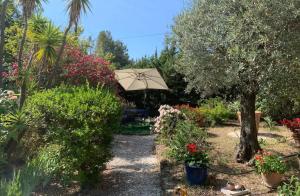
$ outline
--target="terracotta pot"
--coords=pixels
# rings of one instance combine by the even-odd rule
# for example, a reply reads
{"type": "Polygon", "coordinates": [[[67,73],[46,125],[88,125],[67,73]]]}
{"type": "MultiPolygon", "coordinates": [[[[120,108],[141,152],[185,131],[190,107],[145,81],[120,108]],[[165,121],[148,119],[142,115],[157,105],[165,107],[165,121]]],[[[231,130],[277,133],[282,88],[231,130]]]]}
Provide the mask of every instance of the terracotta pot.
{"type": "Polygon", "coordinates": [[[270,188],[275,188],[282,182],[283,174],[275,173],[262,173],[261,175],[265,185],[270,188]]]}
{"type": "MultiPolygon", "coordinates": [[[[261,111],[255,111],[255,116],[256,124],[257,132],[259,130],[259,126],[260,120],[262,113],[261,111]]],[[[241,124],[241,112],[237,112],[238,122],[239,120],[240,126],[241,124]]]]}

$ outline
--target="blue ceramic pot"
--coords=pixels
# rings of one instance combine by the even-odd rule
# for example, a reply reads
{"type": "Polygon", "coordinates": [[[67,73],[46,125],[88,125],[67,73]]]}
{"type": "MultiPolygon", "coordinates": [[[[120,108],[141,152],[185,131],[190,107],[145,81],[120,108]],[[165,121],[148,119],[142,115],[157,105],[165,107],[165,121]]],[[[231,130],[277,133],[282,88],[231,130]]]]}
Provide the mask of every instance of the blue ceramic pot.
{"type": "Polygon", "coordinates": [[[186,175],[187,180],[190,186],[191,185],[203,185],[207,179],[208,176],[207,167],[203,166],[204,167],[192,167],[185,163],[186,175]]]}

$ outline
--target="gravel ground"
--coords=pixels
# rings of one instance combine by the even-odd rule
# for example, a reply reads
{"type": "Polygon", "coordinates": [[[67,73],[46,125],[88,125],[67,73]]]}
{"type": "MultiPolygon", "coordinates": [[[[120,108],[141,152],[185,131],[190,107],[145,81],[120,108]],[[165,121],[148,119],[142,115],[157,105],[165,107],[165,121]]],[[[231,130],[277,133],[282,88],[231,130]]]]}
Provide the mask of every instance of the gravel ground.
{"type": "Polygon", "coordinates": [[[148,136],[132,136],[116,135],[113,146],[113,150],[114,156],[113,160],[108,163],[106,169],[103,174],[103,181],[101,191],[98,195],[113,196],[157,196],[161,195],[160,181],[159,170],[159,162],[154,153],[154,140],[155,136],[152,135],[148,136]]]}

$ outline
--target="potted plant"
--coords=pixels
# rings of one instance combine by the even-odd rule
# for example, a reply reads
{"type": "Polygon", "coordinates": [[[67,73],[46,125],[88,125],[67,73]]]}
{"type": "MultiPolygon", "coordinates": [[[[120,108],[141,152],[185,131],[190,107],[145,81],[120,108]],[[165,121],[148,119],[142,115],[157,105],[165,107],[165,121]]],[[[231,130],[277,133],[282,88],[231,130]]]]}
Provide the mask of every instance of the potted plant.
{"type": "Polygon", "coordinates": [[[282,158],[276,155],[272,154],[268,152],[260,152],[260,154],[256,155],[255,158],[255,165],[257,172],[261,174],[263,180],[265,185],[270,188],[275,188],[281,183],[283,175],[287,169],[286,165],[282,158]]]}
{"type": "Polygon", "coordinates": [[[294,140],[297,147],[300,147],[300,118],[295,118],[291,120],[284,119],[280,121],[280,123],[290,129],[292,133],[292,136],[294,140]]]}
{"type": "Polygon", "coordinates": [[[205,182],[208,176],[207,167],[209,163],[209,159],[206,150],[202,149],[199,149],[196,144],[192,143],[191,143],[187,145],[187,149],[185,154],[184,157],[185,162],[186,176],[187,180],[190,185],[203,185],[205,182]]]}

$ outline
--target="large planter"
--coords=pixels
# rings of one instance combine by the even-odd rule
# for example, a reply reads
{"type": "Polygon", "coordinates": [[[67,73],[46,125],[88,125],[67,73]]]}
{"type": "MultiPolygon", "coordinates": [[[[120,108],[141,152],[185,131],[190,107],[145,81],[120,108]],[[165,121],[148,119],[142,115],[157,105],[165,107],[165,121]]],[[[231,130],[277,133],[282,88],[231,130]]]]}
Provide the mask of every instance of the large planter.
{"type": "MultiPolygon", "coordinates": [[[[261,111],[255,111],[255,116],[256,124],[257,132],[259,130],[259,126],[260,120],[262,114],[261,111]]],[[[241,112],[237,112],[238,122],[239,120],[240,126],[241,124],[241,112]]]]}
{"type": "Polygon", "coordinates": [[[208,175],[207,167],[192,167],[185,163],[186,177],[187,180],[189,185],[203,185],[207,179],[208,175]]]}
{"type": "Polygon", "coordinates": [[[275,173],[262,173],[261,175],[265,185],[270,188],[275,188],[282,182],[283,174],[275,173]]]}

